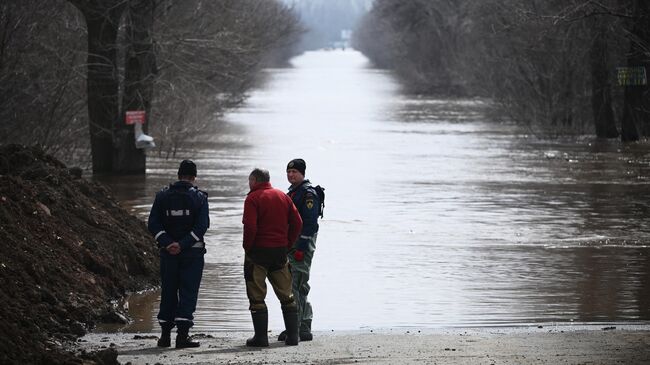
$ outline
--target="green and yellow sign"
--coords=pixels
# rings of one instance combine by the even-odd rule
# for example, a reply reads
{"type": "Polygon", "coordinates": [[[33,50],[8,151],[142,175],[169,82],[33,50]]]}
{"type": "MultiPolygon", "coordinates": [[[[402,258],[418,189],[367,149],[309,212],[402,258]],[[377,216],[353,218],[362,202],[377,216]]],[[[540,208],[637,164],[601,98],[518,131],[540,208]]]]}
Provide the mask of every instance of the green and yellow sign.
{"type": "Polygon", "coordinates": [[[646,70],[642,65],[638,67],[617,67],[617,77],[619,86],[643,86],[647,85],[647,81],[646,70]]]}

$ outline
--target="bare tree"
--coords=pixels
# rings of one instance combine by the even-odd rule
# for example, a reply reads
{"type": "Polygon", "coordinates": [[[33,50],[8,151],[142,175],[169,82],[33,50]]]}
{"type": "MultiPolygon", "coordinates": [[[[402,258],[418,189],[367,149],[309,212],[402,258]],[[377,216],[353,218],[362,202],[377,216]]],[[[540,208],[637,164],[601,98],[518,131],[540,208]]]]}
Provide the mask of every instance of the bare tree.
{"type": "Polygon", "coordinates": [[[365,53],[380,67],[391,67],[403,81],[408,90],[416,93],[453,94],[465,94],[466,81],[455,66],[458,56],[458,50],[462,48],[465,12],[466,8],[464,1],[434,1],[418,0],[406,2],[394,0],[378,0],[371,11],[362,21],[353,38],[353,45],[365,53]]]}
{"type": "Polygon", "coordinates": [[[619,135],[616,125],[612,102],[612,87],[610,79],[610,59],[607,40],[610,32],[607,27],[607,23],[599,16],[593,16],[590,22],[592,30],[592,38],[590,51],[592,90],[592,106],[596,136],[602,138],[617,138],[619,135]]]}
{"type": "MultiPolygon", "coordinates": [[[[156,57],[153,46],[154,19],[155,5],[154,1],[148,0],[130,0],[124,19],[124,35],[121,43],[124,49],[124,76],[121,114],[114,128],[114,151],[112,171],[120,173],[132,173],[145,174],[146,156],[144,150],[136,147],[134,129],[132,125],[126,125],[124,121],[126,112],[138,110],[145,111],[146,116],[151,115],[154,84],[157,74],[156,57]]],[[[149,125],[145,123],[144,127],[149,125]]]]}
{"type": "Polygon", "coordinates": [[[151,125],[153,135],[158,139],[160,153],[173,154],[182,145],[188,142],[200,140],[217,125],[216,121],[223,111],[240,103],[246,90],[253,86],[259,71],[271,59],[278,60],[277,50],[288,50],[288,46],[296,41],[302,29],[294,13],[288,8],[274,1],[254,0],[231,0],[209,1],[189,0],[183,2],[163,1],[156,11],[157,36],[156,51],[158,56],[159,72],[155,87],[153,118],[151,125]]]}
{"type": "Polygon", "coordinates": [[[54,0],[46,2],[35,0],[6,0],[0,7],[0,143],[39,144],[65,161],[77,163],[91,155],[93,172],[144,173],[145,154],[134,146],[133,126],[124,125],[124,112],[135,109],[147,111],[147,126],[162,146],[161,151],[172,152],[175,147],[210,133],[219,114],[242,101],[247,90],[253,86],[260,69],[271,62],[281,63],[289,57],[302,29],[295,14],[287,7],[270,0],[215,0],[211,1],[131,0],[54,0]]]}
{"type": "MultiPolygon", "coordinates": [[[[639,130],[645,136],[650,135],[650,90],[647,83],[644,85],[630,85],[625,87],[625,103],[622,124],[622,139],[625,141],[635,141],[639,139],[639,130]]],[[[637,68],[642,68],[649,72],[650,70],[650,5],[647,1],[639,0],[634,0],[632,9],[634,17],[631,31],[630,32],[630,48],[627,58],[627,66],[637,68]]]]}
{"type": "MultiPolygon", "coordinates": [[[[623,5],[609,0],[534,1],[514,0],[453,1],[443,0],[419,1],[377,0],[355,34],[355,44],[379,66],[392,68],[408,88],[418,93],[456,95],[476,95],[490,98],[500,113],[526,126],[534,133],[549,136],[593,132],[599,137],[612,138],[617,136],[616,115],[624,99],[611,83],[615,65],[621,62],[621,51],[629,41],[628,33],[641,34],[627,31],[625,18],[630,16],[623,5]]],[[[628,115],[634,115],[646,107],[626,108],[628,115]]],[[[622,125],[623,136],[627,133],[635,122],[622,125]]]]}
{"type": "Polygon", "coordinates": [[[0,143],[18,143],[42,146],[46,151],[61,156],[69,155],[76,149],[87,145],[87,119],[84,112],[86,105],[82,90],[85,80],[79,65],[84,63],[82,49],[85,39],[83,34],[84,26],[81,19],[75,16],[72,7],[61,1],[44,2],[33,0],[9,0],[0,4],[0,121],[0,143]]]}
{"type": "Polygon", "coordinates": [[[117,69],[117,36],[121,17],[127,3],[123,0],[68,0],[80,10],[86,20],[88,45],[87,68],[87,91],[92,168],[94,173],[109,173],[113,171],[113,127],[118,123],[119,113],[119,79],[117,69]]]}

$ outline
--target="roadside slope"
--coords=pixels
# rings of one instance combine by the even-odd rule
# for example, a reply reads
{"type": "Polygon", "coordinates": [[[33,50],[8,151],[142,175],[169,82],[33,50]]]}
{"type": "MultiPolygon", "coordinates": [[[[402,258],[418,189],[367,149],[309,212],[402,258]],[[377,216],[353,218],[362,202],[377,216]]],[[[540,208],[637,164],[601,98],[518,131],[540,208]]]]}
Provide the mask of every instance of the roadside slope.
{"type": "Polygon", "coordinates": [[[134,291],[158,285],[158,264],[155,244],[144,224],[120,207],[105,187],[80,177],[80,171],[68,170],[65,165],[36,148],[9,145],[0,147],[0,279],[2,286],[0,302],[0,363],[24,363],[57,362],[69,357],[61,352],[61,342],[84,334],[89,326],[100,320],[114,320],[116,316],[111,300],[120,298],[128,291],[134,291]]]}

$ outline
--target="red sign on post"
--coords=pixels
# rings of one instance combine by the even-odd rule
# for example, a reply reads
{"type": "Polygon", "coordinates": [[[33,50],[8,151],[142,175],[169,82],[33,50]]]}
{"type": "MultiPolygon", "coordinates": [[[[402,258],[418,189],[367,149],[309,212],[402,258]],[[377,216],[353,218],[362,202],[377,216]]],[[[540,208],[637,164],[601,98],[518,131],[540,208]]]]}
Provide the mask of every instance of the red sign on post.
{"type": "Polygon", "coordinates": [[[136,123],[143,124],[145,123],[145,119],[146,115],[145,111],[127,111],[126,113],[125,122],[127,125],[131,125],[136,123]]]}

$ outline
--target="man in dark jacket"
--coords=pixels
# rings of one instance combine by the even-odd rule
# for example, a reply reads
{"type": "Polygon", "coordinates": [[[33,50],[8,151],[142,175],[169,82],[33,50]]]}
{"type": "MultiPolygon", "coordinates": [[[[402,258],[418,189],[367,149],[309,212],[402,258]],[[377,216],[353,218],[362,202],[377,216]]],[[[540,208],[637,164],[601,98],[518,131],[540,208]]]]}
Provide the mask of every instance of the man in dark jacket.
{"type": "Polygon", "coordinates": [[[171,343],[170,333],[173,327],[177,326],[176,348],[198,347],[200,343],[190,340],[189,330],[192,326],[204,264],[205,244],[203,238],[209,226],[209,212],[207,194],[193,185],[197,174],[197,167],[192,161],[183,160],[178,170],[178,181],[157,193],[148,221],[149,230],[156,240],[160,249],[161,296],[160,309],[157,317],[163,331],[158,342],[158,347],[169,347],[171,343]]]}
{"type": "Polygon", "coordinates": [[[285,345],[298,345],[298,324],[297,309],[292,290],[291,275],[288,268],[287,252],[297,238],[302,228],[302,221],[298,212],[290,198],[281,191],[271,186],[269,172],[262,169],[254,169],[249,176],[250,191],[246,197],[242,222],[244,226],[243,245],[245,252],[244,272],[247,292],[255,333],[253,337],[247,340],[246,345],[256,347],[268,347],[268,311],[265,303],[266,291],[266,279],[268,278],[281,304],[287,335],[285,341],[285,345]]]}
{"type": "MultiPolygon", "coordinates": [[[[303,225],[300,235],[291,248],[288,256],[292,278],[293,292],[298,306],[299,328],[299,336],[301,341],[311,341],[313,337],[311,330],[311,326],[313,315],[312,307],[308,299],[310,288],[309,282],[311,265],[316,247],[316,243],[319,227],[318,220],[320,213],[321,202],[315,189],[305,177],[306,164],[303,159],[298,158],[290,161],[287,166],[287,179],[291,185],[287,193],[297,208],[303,221],[303,225]]],[[[286,336],[282,332],[277,340],[283,340],[286,336]]]]}

